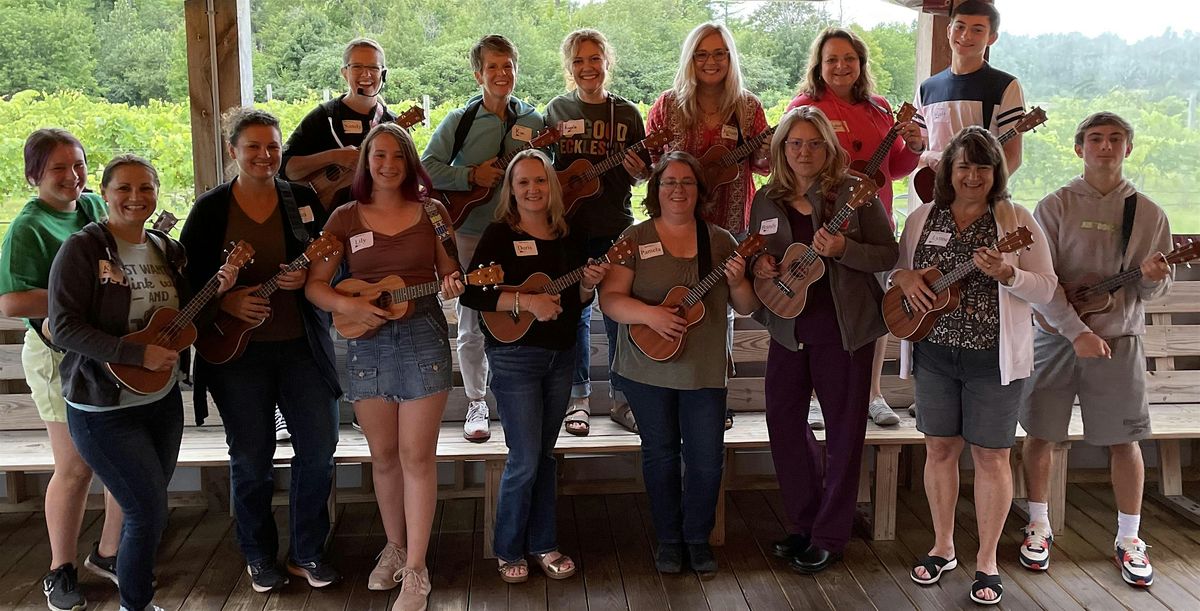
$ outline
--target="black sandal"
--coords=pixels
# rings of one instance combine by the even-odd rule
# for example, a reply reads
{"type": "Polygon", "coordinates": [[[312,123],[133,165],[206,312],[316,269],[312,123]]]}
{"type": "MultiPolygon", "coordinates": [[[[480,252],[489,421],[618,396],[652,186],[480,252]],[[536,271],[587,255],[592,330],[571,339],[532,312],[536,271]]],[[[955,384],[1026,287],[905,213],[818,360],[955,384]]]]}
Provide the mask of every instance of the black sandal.
{"type": "Polygon", "coordinates": [[[933,556],[927,555],[918,561],[910,572],[910,578],[916,583],[920,585],[932,585],[937,583],[944,572],[955,569],[958,564],[956,558],[948,559],[937,556],[933,556]],[[926,569],[929,578],[922,578],[916,573],[916,569],[922,567],[926,569]]]}
{"type": "Polygon", "coordinates": [[[1003,594],[1003,587],[1000,575],[988,575],[978,571],[975,574],[975,580],[971,587],[970,597],[973,602],[982,605],[993,605],[997,604],[1001,601],[1003,594]],[[989,589],[996,594],[996,598],[989,600],[982,597],[982,591],[989,589]]]}

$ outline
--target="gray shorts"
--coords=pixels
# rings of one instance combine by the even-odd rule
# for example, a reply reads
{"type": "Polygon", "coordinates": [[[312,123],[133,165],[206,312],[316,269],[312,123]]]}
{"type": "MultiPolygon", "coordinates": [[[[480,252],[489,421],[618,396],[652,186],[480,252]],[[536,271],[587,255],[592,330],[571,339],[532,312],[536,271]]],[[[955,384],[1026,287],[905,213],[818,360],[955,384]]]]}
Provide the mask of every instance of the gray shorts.
{"type": "Polygon", "coordinates": [[[1034,338],[1035,362],[1033,375],[1027,380],[1020,410],[1020,424],[1031,436],[1058,443],[1066,439],[1074,402],[1078,395],[1086,443],[1098,446],[1118,445],[1148,438],[1151,433],[1148,402],[1145,385],[1145,358],[1140,336],[1125,336],[1106,340],[1112,351],[1112,359],[1095,358],[1081,359],[1076,357],[1072,343],[1062,336],[1045,333],[1038,328],[1034,338]]]}
{"type": "Polygon", "coordinates": [[[1015,380],[1006,386],[1001,384],[999,364],[999,349],[981,350],[959,349],[923,341],[914,345],[915,402],[919,406],[916,419],[917,429],[929,437],[962,437],[967,443],[984,448],[1003,449],[1013,447],[1023,380],[1015,380]]]}

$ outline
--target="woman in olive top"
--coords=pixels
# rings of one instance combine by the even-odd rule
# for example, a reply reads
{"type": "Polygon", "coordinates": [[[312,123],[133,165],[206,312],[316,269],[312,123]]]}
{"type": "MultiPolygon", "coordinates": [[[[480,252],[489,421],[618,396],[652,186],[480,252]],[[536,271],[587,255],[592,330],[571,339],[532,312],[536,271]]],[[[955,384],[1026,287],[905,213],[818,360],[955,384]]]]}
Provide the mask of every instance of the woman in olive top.
{"type": "MultiPolygon", "coordinates": [[[[66,130],[51,128],[34,131],[24,145],[25,177],[38,191],[13,219],[0,248],[0,311],[4,316],[25,318],[27,329],[21,355],[22,366],[34,404],[47,429],[55,466],[45,492],[45,517],[50,543],[50,572],[42,578],[42,587],[51,609],[70,610],[87,603],[77,587],[77,573],[74,565],[85,502],[94,474],[79,454],[70,437],[60,375],[61,352],[51,348],[42,333],[42,324],[47,315],[49,274],[53,259],[67,236],[106,216],[103,200],[95,194],[83,192],[87,179],[86,156],[81,143],[66,130]]],[[[116,583],[116,554],[122,519],[119,505],[106,493],[104,527],[84,565],[94,572],[116,583]]]]}
{"type": "MultiPolygon", "coordinates": [[[[439,241],[422,195],[431,187],[409,134],[392,122],[374,127],[365,140],[352,190],[355,200],[335,209],[324,229],[345,244],[344,253],[312,263],[305,294],[317,306],[375,331],[372,336],[348,340],[347,364],[350,383],[348,393],[370,448],[375,491],[388,541],[368,581],[368,588],[381,589],[403,583],[395,607],[396,611],[424,610],[430,587],[426,558],[437,498],[436,449],[442,415],[452,381],[447,322],[436,294],[412,300],[408,317],[388,321],[388,312],[365,300],[339,294],[329,282],[344,261],[351,278],[374,283],[394,275],[410,285],[439,281],[443,298],[454,298],[464,290],[458,265],[439,241]]],[[[449,216],[438,206],[442,220],[449,216]]]]}
{"type": "Polygon", "coordinates": [[[734,253],[735,241],[726,230],[702,220],[701,214],[709,193],[699,178],[699,163],[688,153],[667,153],[652,171],[645,205],[650,219],[630,227],[623,235],[638,244],[638,253],[627,266],[614,265],[601,289],[602,307],[620,324],[613,375],[619,376],[640,428],[642,463],[658,544],[656,567],[664,573],[681,572],[685,547],[691,567],[702,575],[712,575],[718,566],[707,541],[715,522],[715,511],[723,466],[723,441],[727,391],[728,333],[727,305],[746,315],[757,305],[750,282],[745,277],[745,260],[734,254],[725,268],[724,282],[719,281],[704,295],[705,317],[689,330],[674,309],[659,305],[670,289],[677,285],[693,286],[734,253]],[[629,326],[643,323],[665,338],[676,339],[688,331],[683,348],[673,359],[661,362],[650,359],[630,339],[629,326]]]}
{"type": "Polygon", "coordinates": [[[220,310],[247,323],[262,323],[253,330],[243,355],[220,365],[197,359],[195,370],[197,401],[209,389],[222,416],[230,455],[230,478],[237,537],[254,591],[269,592],[288,582],[277,564],[279,541],[272,509],[276,405],[285,416],[295,454],[291,460],[288,569],[318,588],[337,582],[338,574],[324,559],[323,549],[329,529],[328,498],[333,479],[333,454],[338,441],[337,397],[341,395],[334,366],[327,316],[304,298],[305,269],[290,271],[276,278],[277,289],[268,300],[251,294],[303,252],[310,238],[316,238],[326,218],[324,208],[311,188],[278,179],[282,141],[277,118],[264,111],[247,107],[230,110],[224,121],[228,149],[239,170],[236,178],[205,193],[195,202],[180,237],[189,254],[189,279],[199,287],[223,260],[222,251],[228,243],[244,239],[255,247],[255,257],[238,276],[242,286],[229,292],[220,302],[220,310]]]}
{"type": "Polygon", "coordinates": [[[832,233],[823,226],[842,210],[862,183],[846,173],[846,156],[837,143],[834,128],[820,109],[806,105],[784,115],[772,140],[772,178],[758,194],[751,212],[751,227],[767,236],[767,253],[754,261],[754,274],[761,279],[780,276],[779,262],[793,242],[811,246],[821,258],[826,272],[807,289],[805,307],[796,318],[781,318],[764,307],[755,314],[771,333],[765,381],[765,397],[772,454],[789,525],[789,537],[775,545],[775,554],[790,559],[792,568],[807,573],[819,572],[840,558],[851,534],[864,439],[874,341],[887,332],[880,313],[881,288],[873,273],[892,269],[899,252],[884,210],[875,197],[851,213],[842,227],[832,233]],[[826,423],[825,444],[817,443],[808,421],[809,398],[815,388],[826,423]]]}
{"type": "MultiPolygon", "coordinates": [[[[463,305],[486,312],[530,312],[536,320],[526,334],[512,343],[501,343],[484,324],[488,357],[493,377],[491,387],[496,399],[509,450],[499,490],[494,547],[502,580],[513,584],[529,579],[525,556],[531,553],[548,578],[565,579],[575,573],[574,561],[557,551],[556,522],[556,464],[553,451],[569,400],[578,344],[573,332],[584,306],[589,303],[609,267],[608,263],[587,265],[579,282],[554,295],[543,292],[497,292],[471,286],[463,295],[463,305]]],[[[538,150],[520,152],[508,166],[495,221],[485,229],[472,260],[472,267],[495,262],[504,268],[506,285],[520,285],[536,272],[555,280],[587,264],[582,242],[569,232],[564,216],[561,190],[548,157],[538,150]]]]}

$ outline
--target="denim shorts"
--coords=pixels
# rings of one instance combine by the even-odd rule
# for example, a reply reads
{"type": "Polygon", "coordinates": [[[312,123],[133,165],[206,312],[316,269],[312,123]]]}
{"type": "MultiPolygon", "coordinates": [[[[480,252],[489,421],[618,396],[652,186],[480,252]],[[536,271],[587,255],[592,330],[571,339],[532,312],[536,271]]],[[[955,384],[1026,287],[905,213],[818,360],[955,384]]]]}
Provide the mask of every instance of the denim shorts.
{"type": "Polygon", "coordinates": [[[346,398],[351,401],[380,398],[395,402],[416,400],[450,389],[452,384],[452,375],[448,325],[437,298],[432,296],[416,300],[411,316],[385,323],[371,339],[348,340],[347,364],[349,376],[349,387],[346,398]]]}
{"type": "Polygon", "coordinates": [[[985,448],[997,449],[1010,448],[1014,442],[1024,380],[1013,380],[1007,385],[1000,384],[999,347],[988,350],[959,349],[924,341],[914,344],[915,399],[917,406],[917,429],[929,437],[962,437],[967,443],[985,448]]]}

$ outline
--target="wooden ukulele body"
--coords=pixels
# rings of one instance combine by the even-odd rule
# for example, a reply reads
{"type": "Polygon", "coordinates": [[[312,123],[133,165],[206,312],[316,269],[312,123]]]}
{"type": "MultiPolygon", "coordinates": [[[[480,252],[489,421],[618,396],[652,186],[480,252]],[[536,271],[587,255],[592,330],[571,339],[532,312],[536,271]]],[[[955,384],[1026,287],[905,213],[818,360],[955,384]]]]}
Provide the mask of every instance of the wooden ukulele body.
{"type": "Polygon", "coordinates": [[[807,244],[795,243],[788,247],[779,265],[780,275],[770,279],[755,278],[754,283],[754,291],[765,307],[780,318],[791,319],[799,315],[806,305],[808,288],[825,274],[825,263],[820,257],[816,257],[808,268],[801,274],[792,276],[788,270],[808,253],[811,249],[807,244]]]}
{"type": "Polygon", "coordinates": [[[568,217],[573,213],[576,206],[583,200],[597,195],[600,191],[600,181],[599,176],[589,179],[583,176],[594,169],[594,165],[586,159],[577,159],[557,174],[562,190],[565,213],[568,217]]]}
{"type": "MultiPolygon", "coordinates": [[[[364,301],[388,312],[387,320],[396,320],[409,316],[411,309],[411,301],[393,301],[389,292],[407,287],[403,279],[398,276],[392,275],[374,283],[352,278],[348,278],[338,283],[335,289],[340,294],[364,301]]],[[[356,321],[351,321],[343,314],[333,312],[333,325],[339,334],[348,339],[366,339],[374,336],[378,329],[356,321]]]]}
{"type": "MultiPolygon", "coordinates": [[[[181,311],[171,308],[160,308],[154,312],[146,326],[142,329],[124,336],[123,341],[147,345],[158,345],[178,352],[184,350],[197,340],[197,328],[189,320],[173,337],[159,338],[160,333],[181,315],[181,311]]],[[[141,395],[148,395],[160,391],[168,385],[174,376],[176,367],[163,371],[151,371],[139,365],[131,365],[115,363],[106,363],[108,370],[128,390],[141,395]]]]}
{"type": "MultiPolygon", "coordinates": [[[[1090,274],[1075,282],[1062,284],[1066,298],[1081,319],[1090,315],[1107,311],[1112,307],[1114,302],[1112,294],[1103,291],[1089,295],[1085,294],[1089,289],[1105,279],[1097,274],[1090,274]]],[[[1034,308],[1034,317],[1039,326],[1048,333],[1059,334],[1059,330],[1050,325],[1038,311],[1034,308]]]]}
{"type": "Polygon", "coordinates": [[[491,198],[492,192],[491,188],[474,185],[470,190],[462,191],[447,191],[435,190],[431,196],[444,204],[453,226],[457,228],[463,224],[471,211],[485,203],[491,198]]]}
{"type": "Polygon", "coordinates": [[[683,348],[687,334],[691,327],[699,323],[705,315],[705,308],[703,302],[699,301],[690,307],[685,306],[683,302],[690,289],[685,286],[676,286],[670,290],[660,305],[676,309],[677,315],[686,320],[686,326],[683,332],[677,340],[671,341],[664,338],[647,325],[641,324],[631,325],[629,329],[630,336],[635,345],[647,356],[653,360],[662,362],[672,360],[683,348]]]}
{"type": "Polygon", "coordinates": [[[912,177],[912,182],[915,192],[922,203],[929,203],[933,201],[934,195],[936,177],[936,173],[928,167],[923,167],[912,177]]]}
{"type": "Polygon", "coordinates": [[[710,193],[723,185],[731,182],[737,178],[741,170],[741,163],[736,163],[725,165],[722,159],[732,151],[723,145],[713,145],[698,159],[702,167],[703,179],[710,193]]]}
{"type": "MultiPolygon", "coordinates": [[[[524,310],[514,317],[511,312],[482,312],[481,316],[488,329],[497,340],[507,344],[517,341],[527,333],[536,318],[531,312],[524,310]]],[[[531,275],[520,286],[501,286],[497,288],[503,292],[518,292],[526,294],[542,292],[544,288],[552,282],[551,278],[544,273],[538,272],[531,275]]]]}
{"type": "MultiPolygon", "coordinates": [[[[958,307],[961,297],[959,284],[953,284],[941,293],[937,294],[931,309],[920,314],[909,303],[899,286],[894,286],[885,293],[882,302],[882,312],[887,327],[891,333],[900,339],[916,342],[924,339],[936,324],[941,315],[958,307]]],[[[921,272],[927,284],[931,285],[944,275],[934,267],[921,272]]]]}
{"type": "Polygon", "coordinates": [[[224,364],[240,357],[246,349],[251,332],[265,323],[266,319],[253,323],[246,322],[221,310],[206,333],[197,340],[195,346],[200,357],[211,364],[224,364]]]}
{"type": "Polygon", "coordinates": [[[316,170],[306,176],[299,182],[308,184],[317,194],[319,200],[327,206],[334,201],[336,193],[350,186],[354,176],[354,169],[335,163],[316,170]]]}

